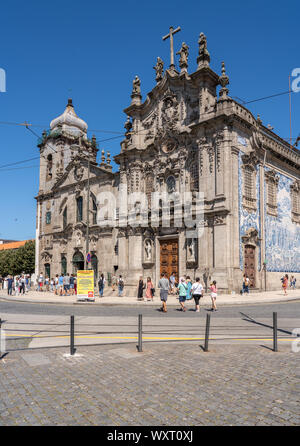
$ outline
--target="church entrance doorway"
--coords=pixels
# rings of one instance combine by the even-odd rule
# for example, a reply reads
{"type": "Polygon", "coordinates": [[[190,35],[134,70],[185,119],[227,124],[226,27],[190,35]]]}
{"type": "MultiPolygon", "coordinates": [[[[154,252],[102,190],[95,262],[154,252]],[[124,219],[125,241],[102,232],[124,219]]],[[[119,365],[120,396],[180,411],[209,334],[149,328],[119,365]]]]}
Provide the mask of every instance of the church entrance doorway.
{"type": "Polygon", "coordinates": [[[160,240],[160,273],[166,273],[169,279],[173,271],[175,275],[177,283],[179,279],[179,273],[178,250],[178,239],[170,239],[166,240],[160,240]]]}
{"type": "Polygon", "coordinates": [[[251,288],[255,288],[256,283],[255,282],[255,247],[251,245],[245,245],[244,252],[244,273],[249,277],[250,281],[250,286],[251,288]]]}
{"type": "Polygon", "coordinates": [[[72,260],[73,266],[73,274],[76,274],[78,270],[84,270],[84,258],[82,253],[80,252],[76,252],[73,257],[73,262],[72,260]]]}

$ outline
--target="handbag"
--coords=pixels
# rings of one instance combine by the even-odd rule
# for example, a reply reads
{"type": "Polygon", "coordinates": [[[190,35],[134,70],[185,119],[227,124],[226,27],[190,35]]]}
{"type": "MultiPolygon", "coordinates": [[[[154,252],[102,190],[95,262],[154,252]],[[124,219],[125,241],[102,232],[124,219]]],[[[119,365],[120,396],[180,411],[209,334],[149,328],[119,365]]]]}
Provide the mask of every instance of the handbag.
{"type": "Polygon", "coordinates": [[[155,295],[155,288],[151,288],[152,297],[153,296],[155,295]]]}

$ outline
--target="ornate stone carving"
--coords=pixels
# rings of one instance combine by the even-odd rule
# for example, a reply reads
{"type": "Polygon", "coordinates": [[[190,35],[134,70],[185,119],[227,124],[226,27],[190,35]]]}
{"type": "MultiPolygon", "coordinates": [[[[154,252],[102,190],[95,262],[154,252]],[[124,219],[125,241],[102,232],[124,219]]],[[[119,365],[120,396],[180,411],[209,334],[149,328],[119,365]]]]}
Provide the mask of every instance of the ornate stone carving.
{"type": "Polygon", "coordinates": [[[259,244],[258,233],[257,229],[256,229],[252,227],[248,229],[245,235],[241,237],[243,243],[249,245],[247,244],[253,245],[257,245],[259,244]]]}

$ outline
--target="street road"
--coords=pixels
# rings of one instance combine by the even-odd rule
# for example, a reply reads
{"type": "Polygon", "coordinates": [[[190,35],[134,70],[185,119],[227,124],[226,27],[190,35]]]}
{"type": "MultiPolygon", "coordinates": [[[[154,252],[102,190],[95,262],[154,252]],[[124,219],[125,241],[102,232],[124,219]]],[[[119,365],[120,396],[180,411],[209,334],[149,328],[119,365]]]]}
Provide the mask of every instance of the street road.
{"type": "Polygon", "coordinates": [[[203,345],[205,333],[206,315],[211,314],[210,333],[210,344],[230,343],[239,344],[250,343],[261,344],[267,347],[272,348],[273,324],[273,310],[278,313],[278,336],[279,344],[284,343],[290,345],[294,337],[292,331],[300,326],[299,302],[294,302],[279,304],[222,307],[216,312],[209,311],[209,306],[202,307],[200,313],[196,313],[191,309],[184,313],[176,307],[169,307],[168,314],[160,313],[156,307],[110,306],[102,306],[90,304],[72,305],[35,304],[1,301],[0,306],[0,316],[3,322],[2,326],[5,330],[6,350],[11,351],[25,348],[68,347],[70,343],[70,315],[75,315],[75,343],[77,347],[105,344],[119,344],[130,343],[137,344],[138,314],[143,314],[143,343],[163,343],[167,342],[196,343],[203,345]]]}

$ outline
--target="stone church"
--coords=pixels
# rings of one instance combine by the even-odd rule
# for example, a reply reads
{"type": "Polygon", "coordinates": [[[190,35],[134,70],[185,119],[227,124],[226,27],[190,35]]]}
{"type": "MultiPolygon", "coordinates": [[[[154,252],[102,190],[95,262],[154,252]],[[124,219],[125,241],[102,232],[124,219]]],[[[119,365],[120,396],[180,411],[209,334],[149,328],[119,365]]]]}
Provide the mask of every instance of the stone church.
{"type": "MultiPolygon", "coordinates": [[[[94,269],[96,278],[102,271],[108,280],[114,274],[124,276],[127,295],[135,295],[138,277],[151,277],[156,285],[162,271],[170,275],[173,271],[178,278],[184,275],[200,276],[204,284],[216,279],[219,292],[239,292],[244,271],[250,278],[252,288],[260,290],[279,288],[281,275],[300,273],[300,152],[263,124],[259,116],[255,118],[248,109],[230,97],[228,88],[229,80],[222,62],[221,75],[210,69],[210,56],[205,35],[201,32],[198,43],[197,71],[188,73],[188,59],[189,47],[184,42],[178,52],[180,69],[176,69],[174,62],[172,28],[170,28],[171,64],[164,71],[164,63],[159,57],[154,67],[156,84],[143,103],[140,78],[134,78],[130,105],[124,111],[127,117],[120,153],[113,158],[120,168],[113,173],[109,153],[102,152],[101,163],[97,162],[98,145],[94,136],[90,139],[87,135],[87,124],[76,115],[71,99],[62,115],[51,122],[49,131],[44,132],[38,144],[40,152],[40,170],[39,189],[37,197],[36,250],[36,274],[42,273],[52,277],[59,273],[72,273],[85,268],[87,251],[91,254],[90,268],[94,269]],[[154,192],[167,194],[203,193],[201,236],[193,238],[185,225],[176,225],[174,218],[174,201],[170,207],[170,225],[162,225],[163,204],[160,200],[158,209],[153,208],[151,201],[154,192]],[[119,193],[121,189],[129,196],[147,196],[146,209],[139,201],[127,200],[128,214],[134,212],[136,224],[121,224],[119,193]],[[99,195],[115,198],[113,217],[100,211],[106,207],[98,199],[99,195]],[[158,225],[151,224],[151,215],[157,211],[158,225]],[[138,224],[145,216],[149,217],[146,224],[138,224]]],[[[191,208],[194,213],[195,204],[192,198],[191,208]]]]}

